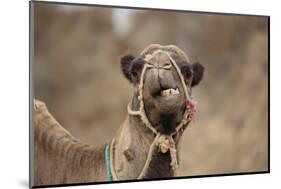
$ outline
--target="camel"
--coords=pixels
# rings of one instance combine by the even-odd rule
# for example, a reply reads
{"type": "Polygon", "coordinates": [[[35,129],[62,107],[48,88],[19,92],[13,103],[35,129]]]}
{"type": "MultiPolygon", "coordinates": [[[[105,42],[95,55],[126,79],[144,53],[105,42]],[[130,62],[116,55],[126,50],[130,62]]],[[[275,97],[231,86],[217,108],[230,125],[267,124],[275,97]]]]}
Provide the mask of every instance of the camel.
{"type": "Polygon", "coordinates": [[[196,109],[196,104],[191,95],[191,88],[195,86],[203,79],[204,68],[199,62],[191,64],[188,55],[176,46],[172,45],[163,46],[158,44],[151,44],[142,51],[138,56],[126,55],[121,58],[121,69],[124,75],[133,86],[134,90],[133,96],[128,105],[128,115],[112,140],[100,147],[96,147],[80,142],[61,126],[51,114],[44,103],[38,100],[34,100],[34,169],[33,186],[81,183],[87,183],[124,180],[149,179],[153,179],[168,178],[176,176],[176,171],[180,163],[178,155],[180,140],[183,133],[194,117],[196,109]]]}

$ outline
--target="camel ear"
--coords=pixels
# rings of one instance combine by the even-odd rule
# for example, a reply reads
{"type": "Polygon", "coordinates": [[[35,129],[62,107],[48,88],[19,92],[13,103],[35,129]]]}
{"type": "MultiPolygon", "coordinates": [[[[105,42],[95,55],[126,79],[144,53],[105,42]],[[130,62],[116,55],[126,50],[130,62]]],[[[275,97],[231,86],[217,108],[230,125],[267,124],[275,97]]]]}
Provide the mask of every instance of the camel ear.
{"type": "Polygon", "coordinates": [[[131,82],[132,82],[132,79],[130,71],[132,59],[133,61],[135,57],[131,55],[126,55],[122,57],[121,58],[121,68],[122,72],[127,79],[131,82]]]}
{"type": "Polygon", "coordinates": [[[191,84],[191,87],[193,87],[199,84],[203,77],[204,73],[204,66],[198,62],[197,62],[193,64],[192,63],[193,77],[191,84]]]}

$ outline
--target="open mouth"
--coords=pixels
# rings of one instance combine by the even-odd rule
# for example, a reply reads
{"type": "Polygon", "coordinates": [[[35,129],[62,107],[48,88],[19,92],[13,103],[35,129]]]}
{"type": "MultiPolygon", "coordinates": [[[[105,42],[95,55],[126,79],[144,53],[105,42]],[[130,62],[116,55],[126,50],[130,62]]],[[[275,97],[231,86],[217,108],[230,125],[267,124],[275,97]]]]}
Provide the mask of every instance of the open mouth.
{"type": "Polygon", "coordinates": [[[178,88],[174,89],[172,88],[168,88],[170,89],[165,89],[160,91],[160,96],[168,97],[171,96],[179,95],[179,89],[178,88]]]}
{"type": "Polygon", "coordinates": [[[155,100],[154,102],[155,106],[159,112],[163,115],[173,114],[179,111],[179,110],[182,106],[181,91],[181,89],[177,87],[172,87],[170,88],[162,88],[158,91],[156,97],[155,95],[155,100]]]}

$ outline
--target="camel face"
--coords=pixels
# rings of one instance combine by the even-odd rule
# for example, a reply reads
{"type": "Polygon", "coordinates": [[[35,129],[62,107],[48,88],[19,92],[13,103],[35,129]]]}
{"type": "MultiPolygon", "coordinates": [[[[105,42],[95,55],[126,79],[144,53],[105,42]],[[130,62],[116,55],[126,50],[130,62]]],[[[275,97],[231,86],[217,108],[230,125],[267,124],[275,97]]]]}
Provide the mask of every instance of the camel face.
{"type": "Polygon", "coordinates": [[[150,122],[158,131],[164,134],[169,134],[173,132],[177,125],[183,118],[183,116],[186,106],[185,100],[186,100],[183,83],[181,77],[184,79],[184,83],[188,89],[198,84],[202,80],[204,68],[200,63],[191,64],[173,49],[168,49],[164,46],[159,52],[159,48],[147,50],[147,53],[142,54],[136,58],[132,56],[125,56],[121,59],[122,69],[125,76],[136,88],[135,95],[139,95],[138,87],[142,81],[143,85],[143,89],[142,92],[145,111],[150,122]],[[142,72],[146,63],[148,65],[144,73],[142,72]],[[173,65],[172,60],[176,64],[179,70],[173,65]]]}
{"type": "Polygon", "coordinates": [[[144,88],[143,92],[144,100],[146,107],[153,107],[161,114],[175,114],[179,112],[179,110],[183,110],[185,105],[184,102],[184,90],[179,77],[176,70],[173,66],[167,54],[159,52],[146,63],[153,66],[145,72],[144,81],[144,88]]]}

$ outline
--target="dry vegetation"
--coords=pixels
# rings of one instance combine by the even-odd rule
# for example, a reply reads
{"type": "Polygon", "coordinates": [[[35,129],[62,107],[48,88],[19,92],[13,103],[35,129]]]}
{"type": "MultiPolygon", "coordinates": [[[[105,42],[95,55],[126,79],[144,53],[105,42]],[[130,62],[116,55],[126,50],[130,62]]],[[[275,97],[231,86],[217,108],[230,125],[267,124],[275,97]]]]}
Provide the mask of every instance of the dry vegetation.
{"type": "Polygon", "coordinates": [[[175,44],[187,52],[193,61],[199,60],[206,68],[205,77],[200,85],[194,89],[193,93],[199,104],[196,120],[186,131],[183,137],[181,148],[181,163],[178,175],[196,175],[256,171],[262,171],[267,170],[268,156],[268,102],[268,64],[267,17],[255,17],[212,15],[189,13],[179,13],[155,11],[143,11],[127,12],[128,16],[120,9],[114,12],[109,8],[73,7],[58,5],[36,4],[35,9],[35,30],[34,89],[35,97],[45,102],[58,121],[77,138],[85,142],[95,145],[99,145],[109,141],[125,118],[126,114],[126,107],[132,95],[132,87],[121,74],[119,63],[119,57],[125,53],[137,54],[150,43],[175,44]]]}

